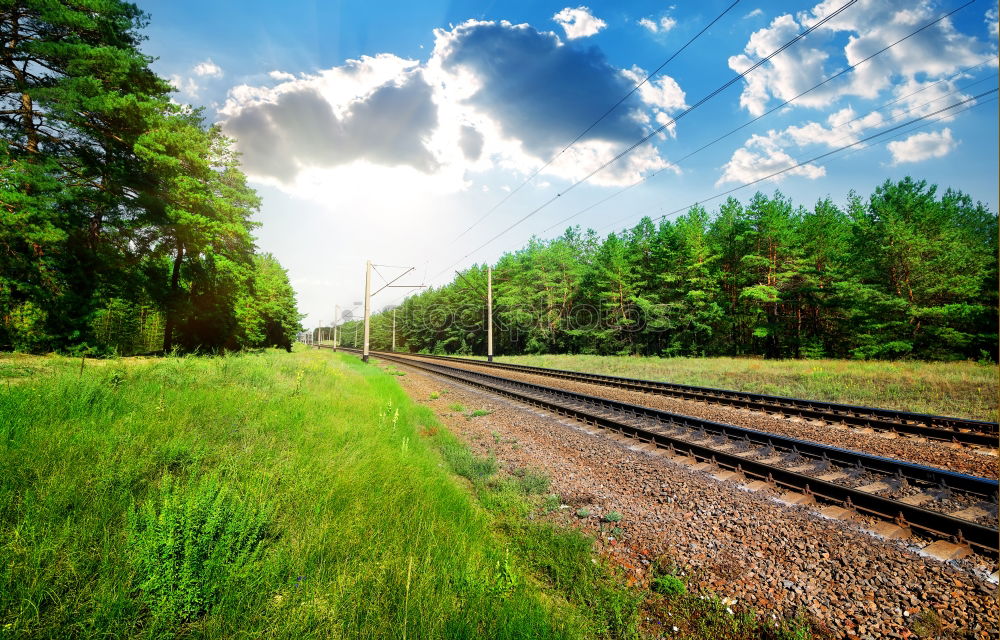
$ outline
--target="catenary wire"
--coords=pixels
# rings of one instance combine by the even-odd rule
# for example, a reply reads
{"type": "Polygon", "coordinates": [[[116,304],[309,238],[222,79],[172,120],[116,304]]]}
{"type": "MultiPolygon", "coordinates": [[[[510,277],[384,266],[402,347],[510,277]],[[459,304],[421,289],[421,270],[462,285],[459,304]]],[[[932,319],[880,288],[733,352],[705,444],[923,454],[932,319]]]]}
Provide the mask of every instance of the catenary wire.
{"type": "Polygon", "coordinates": [[[432,277],[433,281],[473,255],[554,202],[562,196],[579,186],[604,169],[621,159],[683,117],[705,103],[805,37],[856,3],[858,0],[849,0],[845,4],[812,25],[748,68],[702,98],[697,102],[627,147],[610,160],[604,163],[579,180],[546,201],[515,222],[432,277]]]}
{"type": "MultiPolygon", "coordinates": [[[[865,143],[888,134],[898,131],[918,122],[931,119],[933,117],[1000,91],[997,87],[955,103],[887,129],[800,162],[738,186],[684,206],[659,216],[658,220],[666,218],[691,209],[691,208],[728,195],[745,188],[764,181],[772,179],[787,172],[832,156],[842,151],[865,143]]],[[[610,227],[619,225],[623,220],[597,230],[601,231],[610,227]]]]}
{"type": "Polygon", "coordinates": [[[554,156],[535,170],[519,185],[508,193],[500,200],[451,241],[446,248],[451,246],[510,199],[515,194],[528,184],[545,169],[553,164],[560,157],[637,91],[654,77],[668,64],[722,18],[741,1],[736,0],[721,13],[691,38],[653,71],[645,76],[642,80],[610,107],[591,124],[566,145],[554,156]]]}
{"type": "MultiPolygon", "coordinates": [[[[948,93],[928,101],[913,106],[892,116],[889,120],[881,124],[884,126],[900,119],[910,113],[935,102],[938,102],[957,93],[960,93],[976,85],[980,84],[997,76],[998,74],[992,75],[959,87],[948,93]]],[[[631,214],[599,229],[601,230],[616,226],[625,220],[632,218],[636,214],[631,214]]],[[[879,106],[861,117],[866,117],[881,110],[884,106],[879,106]]],[[[836,139],[834,143],[849,138],[851,134],[847,134],[836,139]]],[[[831,133],[848,123],[843,123],[830,129],[831,133]]]]}
{"type": "MultiPolygon", "coordinates": [[[[671,164],[676,166],[750,125],[771,114],[785,107],[796,100],[825,85],[833,80],[862,65],[879,55],[949,17],[956,12],[967,7],[978,0],[970,1],[924,25],[867,57],[843,69],[837,73],[758,116],[753,118],[698,148],[671,164]]],[[[611,194],[597,203],[575,213],[546,228],[542,233],[546,233],[558,227],[601,204],[649,180],[670,167],[666,167],[655,171],[620,190],[611,194]]],[[[882,106],[888,106],[903,98],[900,97],[882,106]]],[[[934,85],[929,85],[913,93],[918,93],[929,88],[934,85]]],[[[969,68],[974,68],[990,61],[988,60],[969,68]]],[[[933,84],[944,81],[943,79],[933,84]]]]}

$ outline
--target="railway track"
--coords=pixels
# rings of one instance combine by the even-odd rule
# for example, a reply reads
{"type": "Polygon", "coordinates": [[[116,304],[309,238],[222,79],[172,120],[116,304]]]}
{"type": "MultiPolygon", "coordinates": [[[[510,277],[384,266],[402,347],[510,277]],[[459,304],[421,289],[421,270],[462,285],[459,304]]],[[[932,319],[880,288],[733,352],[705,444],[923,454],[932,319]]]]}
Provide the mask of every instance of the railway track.
{"type": "Polygon", "coordinates": [[[931,537],[948,540],[994,558],[998,556],[997,502],[998,481],[891,459],[617,401],[509,379],[396,354],[373,352],[379,358],[408,365],[640,440],[701,465],[703,469],[718,468],[717,477],[754,479],[794,493],[793,501],[803,503],[819,500],[829,505],[823,512],[836,517],[859,513],[892,523],[894,535],[916,530],[931,537]]]}
{"type": "MultiPolygon", "coordinates": [[[[462,358],[421,354],[414,354],[421,358],[455,362],[570,380],[753,410],[789,417],[796,417],[859,428],[867,428],[931,440],[994,448],[1000,443],[1000,431],[997,423],[977,420],[784,397],[606,375],[462,358]]],[[[387,352],[372,352],[382,355],[387,352]]]]}

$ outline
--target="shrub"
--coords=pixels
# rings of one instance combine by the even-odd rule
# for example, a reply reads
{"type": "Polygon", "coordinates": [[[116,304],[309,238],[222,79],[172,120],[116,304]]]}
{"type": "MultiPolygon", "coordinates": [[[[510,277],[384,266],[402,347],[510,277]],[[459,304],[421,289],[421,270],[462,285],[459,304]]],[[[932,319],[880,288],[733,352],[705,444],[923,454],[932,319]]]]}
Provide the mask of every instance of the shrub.
{"type": "Polygon", "coordinates": [[[454,473],[470,480],[478,480],[487,478],[495,473],[499,469],[495,458],[491,457],[483,458],[478,457],[462,444],[457,442],[448,442],[441,445],[441,452],[448,465],[454,473]]]}
{"type": "Polygon", "coordinates": [[[561,506],[562,502],[560,496],[556,494],[549,494],[545,499],[543,503],[543,509],[545,513],[550,513],[556,510],[561,506]]]}
{"type": "Polygon", "coordinates": [[[524,495],[541,494],[545,493],[549,489],[550,480],[543,472],[525,469],[518,472],[518,485],[520,490],[524,495]]]}
{"type": "Polygon", "coordinates": [[[671,574],[656,576],[652,579],[652,590],[657,593],[669,596],[686,594],[687,590],[686,586],[682,580],[676,576],[671,574]]]}
{"type": "Polygon", "coordinates": [[[181,486],[169,473],[163,477],[158,495],[130,515],[130,542],[137,565],[139,586],[155,620],[170,623],[182,623],[209,612],[227,588],[253,573],[265,543],[268,515],[265,509],[249,505],[220,484],[217,478],[211,477],[197,485],[181,486]]]}

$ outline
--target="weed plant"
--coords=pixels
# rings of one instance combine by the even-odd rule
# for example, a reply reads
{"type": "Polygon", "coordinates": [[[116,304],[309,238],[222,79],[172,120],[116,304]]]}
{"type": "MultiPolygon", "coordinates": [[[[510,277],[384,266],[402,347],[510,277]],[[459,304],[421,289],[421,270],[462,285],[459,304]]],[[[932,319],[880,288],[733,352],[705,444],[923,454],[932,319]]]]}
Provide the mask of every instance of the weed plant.
{"type": "Polygon", "coordinates": [[[430,410],[413,405],[393,377],[346,354],[299,350],[218,357],[177,357],[88,362],[81,376],[78,361],[60,358],[15,359],[17,383],[0,387],[0,638],[443,638],[580,638],[588,635],[586,619],[564,600],[547,598],[489,516],[448,471],[452,465],[474,479],[496,471],[496,461],[477,459],[457,445],[441,453],[418,433],[438,424],[430,410]]]}
{"type": "Polygon", "coordinates": [[[0,635],[4,638],[321,638],[639,638],[641,614],[669,605],[691,638],[805,638],[802,624],[779,636],[742,613],[734,619],[717,600],[684,596],[668,601],[628,585],[619,571],[594,555],[591,535],[527,517],[559,506],[559,496],[546,496],[548,477],[532,469],[505,476],[494,458],[476,456],[437,422],[431,409],[412,404],[392,376],[345,354],[301,350],[227,356],[89,362],[81,375],[78,362],[62,358],[14,359],[16,384],[0,386],[0,635]]]}

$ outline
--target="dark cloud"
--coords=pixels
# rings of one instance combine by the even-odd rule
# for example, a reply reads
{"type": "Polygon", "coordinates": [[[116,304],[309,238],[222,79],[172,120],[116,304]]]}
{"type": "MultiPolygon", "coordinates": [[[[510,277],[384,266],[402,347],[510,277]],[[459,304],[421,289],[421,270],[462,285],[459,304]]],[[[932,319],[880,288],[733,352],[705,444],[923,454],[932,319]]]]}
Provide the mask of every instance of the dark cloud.
{"type": "MultiPolygon", "coordinates": [[[[455,28],[441,59],[442,69],[453,72],[462,66],[472,72],[482,85],[466,102],[488,114],[498,122],[505,136],[519,139],[527,150],[537,156],[547,156],[573,139],[634,86],[611,64],[597,47],[582,48],[561,43],[555,34],[540,32],[529,26],[489,23],[472,23],[455,28]]],[[[637,95],[633,95],[587,135],[587,139],[599,139],[619,142],[632,141],[644,135],[643,127],[634,117],[634,109],[642,106],[637,95]]]]}
{"type": "Polygon", "coordinates": [[[304,167],[331,167],[362,159],[388,166],[408,165],[425,172],[433,172],[439,165],[423,143],[437,126],[437,109],[432,100],[432,90],[418,71],[405,75],[400,81],[384,84],[362,99],[352,104],[345,116],[338,118],[328,101],[314,88],[306,86],[280,94],[275,101],[247,106],[223,123],[226,132],[236,138],[247,173],[270,176],[289,182],[304,167]]]}
{"type": "Polygon", "coordinates": [[[484,137],[479,131],[472,127],[463,124],[461,130],[459,144],[466,159],[474,162],[480,158],[484,144],[484,137]]]}

